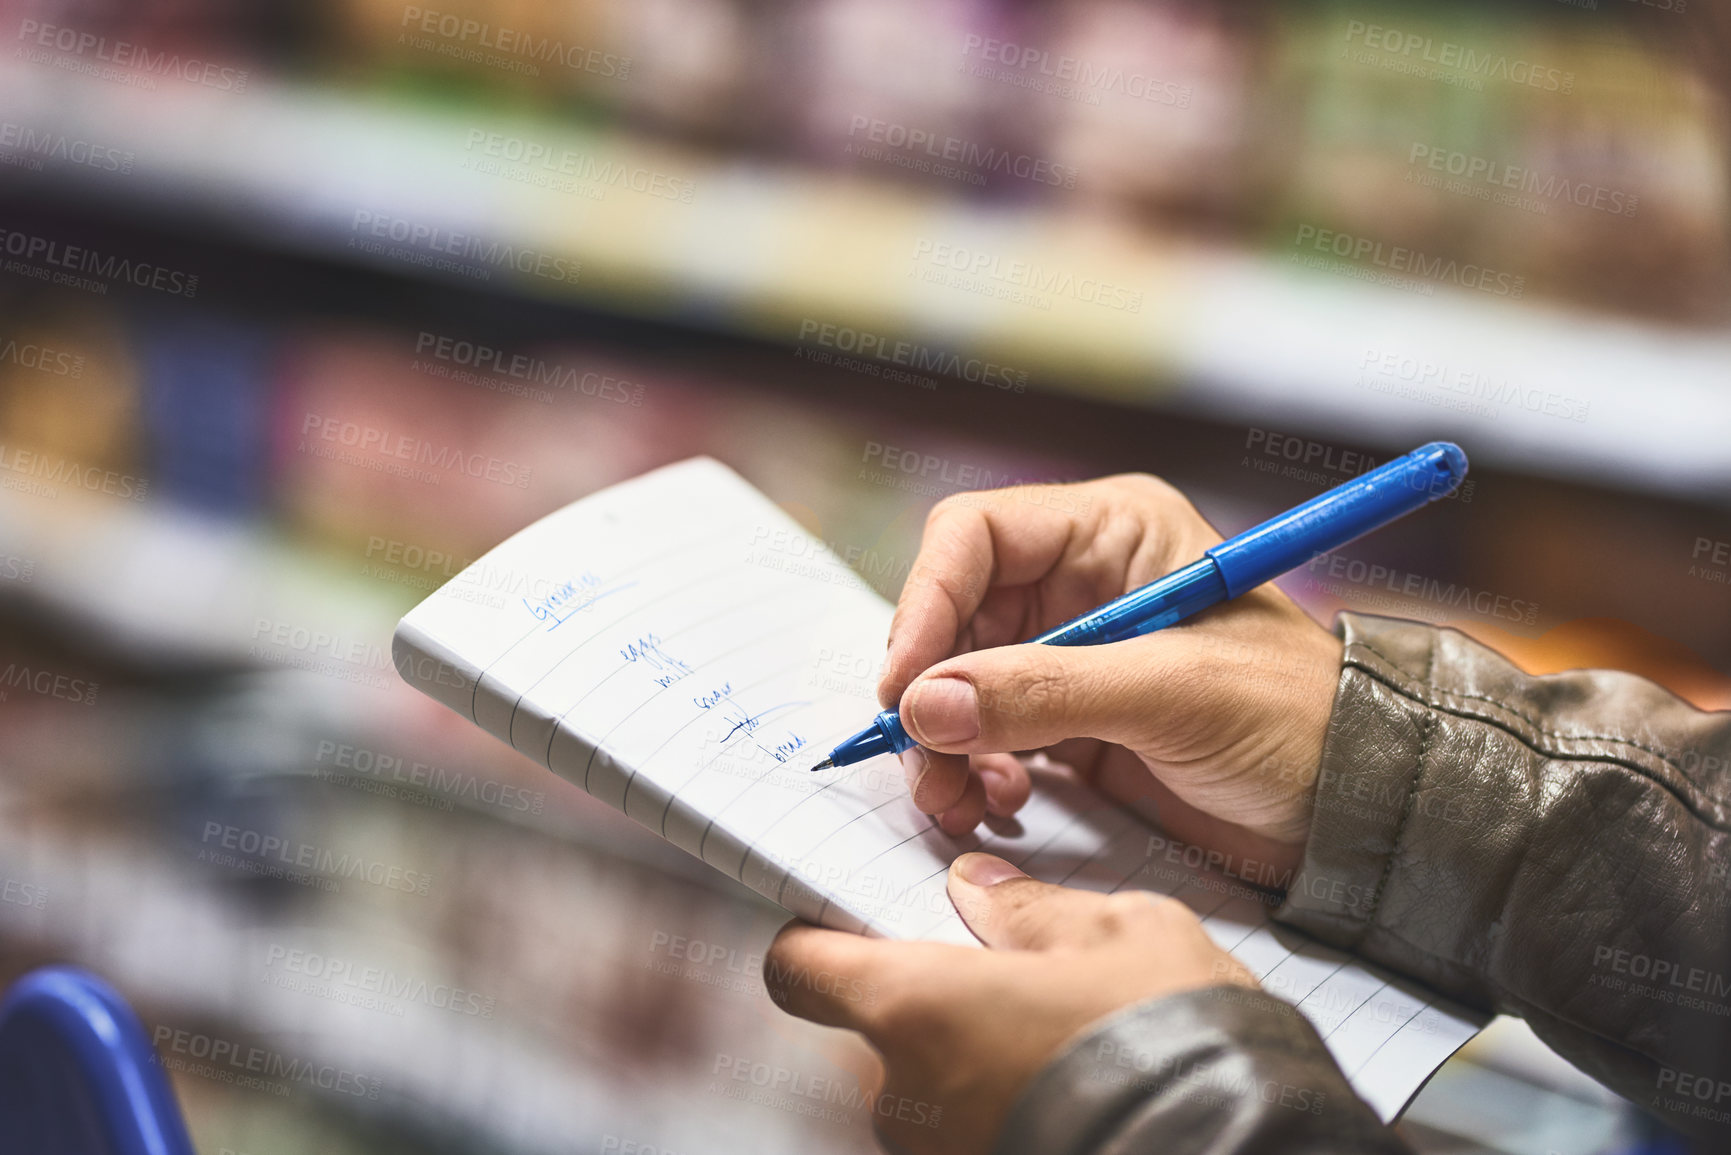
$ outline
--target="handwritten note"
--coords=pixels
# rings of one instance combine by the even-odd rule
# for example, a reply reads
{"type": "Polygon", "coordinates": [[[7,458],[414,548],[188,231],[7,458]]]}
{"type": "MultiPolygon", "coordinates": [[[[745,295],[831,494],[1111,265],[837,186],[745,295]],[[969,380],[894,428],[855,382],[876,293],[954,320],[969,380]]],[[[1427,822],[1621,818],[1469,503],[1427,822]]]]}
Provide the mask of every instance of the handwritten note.
{"type": "Polygon", "coordinates": [[[1390,1119],[1432,1071],[1482,1024],[1469,1014],[1269,922],[1255,891],[1154,853],[1170,841],[1058,769],[1039,770],[1034,798],[1016,818],[954,840],[911,805],[898,762],[886,757],[815,776],[808,771],[834,744],[866,724],[875,708],[851,681],[816,674],[838,668],[834,655],[881,654],[892,609],[836,557],[736,474],[713,460],[697,459],[659,470],[567,506],[513,536],[470,567],[528,592],[504,605],[466,597],[462,576],[415,608],[397,627],[393,655],[407,680],[561,776],[801,917],[860,933],[978,945],[948,902],[944,882],[949,861],[966,850],[985,848],[1050,881],[1104,891],[1133,887],[1171,893],[1194,907],[1212,936],[1315,1022],[1361,1094],[1390,1119]]]}
{"type": "Polygon", "coordinates": [[[630,588],[635,582],[628,582],[605,589],[604,580],[590,571],[562,580],[547,593],[532,601],[527,597],[520,599],[525,609],[549,631],[563,625],[565,621],[590,608],[604,598],[630,588]]]}

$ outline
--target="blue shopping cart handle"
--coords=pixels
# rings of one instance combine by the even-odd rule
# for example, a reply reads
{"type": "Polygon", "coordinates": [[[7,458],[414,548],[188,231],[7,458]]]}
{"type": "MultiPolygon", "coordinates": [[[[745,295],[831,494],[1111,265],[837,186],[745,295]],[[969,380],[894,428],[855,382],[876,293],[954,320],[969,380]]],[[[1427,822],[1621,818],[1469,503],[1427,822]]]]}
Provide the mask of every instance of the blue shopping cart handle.
{"type": "Polygon", "coordinates": [[[74,967],[54,966],[33,971],[16,982],[0,1003],[0,1155],[194,1155],[178,1105],[139,1019],[120,995],[96,976],[74,967]]]}

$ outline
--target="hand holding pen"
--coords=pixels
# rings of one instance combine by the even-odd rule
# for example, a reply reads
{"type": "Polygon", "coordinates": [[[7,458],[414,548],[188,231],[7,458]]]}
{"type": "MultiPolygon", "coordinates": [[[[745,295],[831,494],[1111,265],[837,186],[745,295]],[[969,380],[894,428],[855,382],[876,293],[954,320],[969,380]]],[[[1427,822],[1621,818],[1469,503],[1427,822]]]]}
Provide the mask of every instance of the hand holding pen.
{"type": "Polygon", "coordinates": [[[1156,804],[1163,825],[1178,838],[1281,868],[1296,864],[1309,828],[1309,803],[1339,667],[1340,643],[1267,580],[1450,492],[1465,473],[1465,457],[1452,445],[1435,442],[1225,543],[1178,491],[1152,476],[1125,475],[1063,487],[1025,487],[946,500],[934,508],[894,619],[878,698],[906,728],[901,755],[915,803],[954,835],[970,830],[990,813],[1012,815],[1029,796],[1028,773],[1012,751],[1045,750],[1122,801],[1156,804]],[[1104,644],[1019,644],[1084,616],[1098,634],[1130,635],[1104,644]],[[1222,601],[1226,602],[1176,631],[1160,628],[1222,601]],[[1145,599],[1131,611],[1110,605],[1129,591],[1145,599]],[[1152,606],[1142,588],[1170,575],[1154,592],[1167,605],[1152,606]]]}

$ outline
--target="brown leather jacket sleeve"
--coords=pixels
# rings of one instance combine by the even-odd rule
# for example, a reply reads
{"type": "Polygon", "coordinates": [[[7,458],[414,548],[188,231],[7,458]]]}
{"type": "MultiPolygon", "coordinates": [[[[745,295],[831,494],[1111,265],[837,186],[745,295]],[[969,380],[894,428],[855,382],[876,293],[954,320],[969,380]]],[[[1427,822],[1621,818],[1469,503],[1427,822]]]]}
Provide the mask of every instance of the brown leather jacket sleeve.
{"type": "Polygon", "coordinates": [[[1401,621],[1342,613],[1337,626],[1346,644],[1305,862],[1275,917],[1479,1007],[1522,1016],[1558,1053],[1683,1132],[1730,1134],[1731,1130],[1731,815],[1731,713],[1701,712],[1645,679],[1612,671],[1577,671],[1535,678],[1458,632],[1401,621]]]}
{"type": "Polygon", "coordinates": [[[1310,1023],[1289,1004],[1259,990],[1222,986],[1170,996],[1135,1005],[1097,1025],[1045,1067],[1017,1100],[1000,1136],[994,1155],[1370,1155],[1411,1155],[1408,1149],[1353,1092],[1310,1023]]]}
{"type": "MultiPolygon", "coordinates": [[[[1700,712],[1638,676],[1599,670],[1534,678],[1457,632],[1407,622],[1342,613],[1336,626],[1347,645],[1315,796],[1316,814],[1303,865],[1276,918],[1476,1006],[1521,1015],[1558,1052],[1680,1130],[1723,1137],[1731,1131],[1731,836],[1731,714],[1700,712]]],[[[1044,1069],[1017,1102],[1000,1138],[997,1153],[1260,1155],[1265,1152],[1383,1153],[1407,1150],[1354,1095],[1308,1024],[1272,996],[1215,990],[1141,1003],[1093,1028],[1044,1069]],[[1307,1088],[1320,1111],[1296,1110],[1268,1087],[1307,1088]]]]}

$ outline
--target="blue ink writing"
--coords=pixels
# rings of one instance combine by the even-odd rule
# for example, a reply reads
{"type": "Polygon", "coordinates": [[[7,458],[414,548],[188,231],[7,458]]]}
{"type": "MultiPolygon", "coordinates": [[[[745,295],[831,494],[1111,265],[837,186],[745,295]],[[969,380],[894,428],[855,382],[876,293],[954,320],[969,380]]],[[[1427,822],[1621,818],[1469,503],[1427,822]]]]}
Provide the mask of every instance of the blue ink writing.
{"type": "MultiPolygon", "coordinates": [[[[734,724],[720,740],[725,743],[738,733],[754,736],[770,716],[810,704],[805,701],[778,704],[755,714],[748,713],[736,703],[728,702],[723,714],[734,724]]],[[[751,741],[756,748],[779,763],[784,762],[793,754],[807,745],[806,738],[789,731],[783,731],[786,739],[769,747],[755,737],[751,741]]],[[[731,685],[726,688],[731,692],[731,685]]]]}
{"type": "Polygon", "coordinates": [[[637,638],[619,651],[622,658],[629,663],[639,663],[651,670],[653,679],[658,687],[665,688],[693,672],[683,660],[668,653],[663,646],[661,636],[651,633],[637,638]]]}
{"type": "Polygon", "coordinates": [[[732,692],[732,682],[728,682],[710,692],[693,698],[693,702],[701,709],[709,709],[713,708],[728,698],[732,692]]]}
{"type": "Polygon", "coordinates": [[[602,599],[634,586],[635,581],[602,590],[603,579],[591,572],[585,573],[561,583],[547,594],[533,602],[526,598],[520,599],[525,607],[536,620],[547,623],[546,627],[549,632],[602,599]]]}

